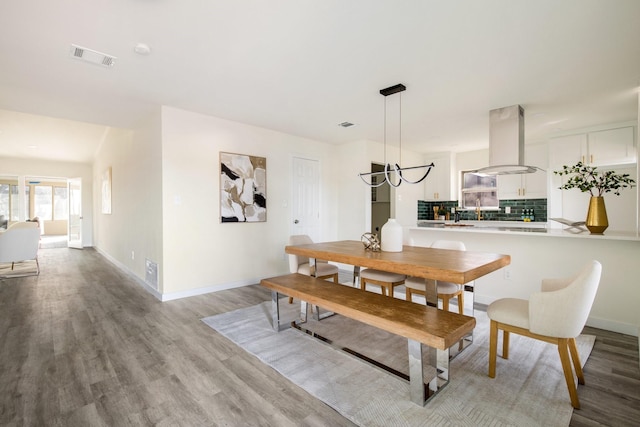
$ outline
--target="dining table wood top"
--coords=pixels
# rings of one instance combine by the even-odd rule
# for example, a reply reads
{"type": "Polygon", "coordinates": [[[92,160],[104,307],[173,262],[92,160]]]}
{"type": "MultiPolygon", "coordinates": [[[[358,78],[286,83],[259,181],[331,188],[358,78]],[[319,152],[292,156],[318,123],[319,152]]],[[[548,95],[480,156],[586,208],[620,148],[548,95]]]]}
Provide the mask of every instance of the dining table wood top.
{"type": "Polygon", "coordinates": [[[362,267],[370,268],[412,276],[461,284],[467,283],[510,264],[511,259],[509,255],[470,251],[461,251],[421,247],[404,246],[402,252],[390,252],[365,250],[363,242],[346,240],[341,241],[318,243],[303,245],[290,245],[285,247],[285,253],[313,258],[317,260],[330,261],[362,267]]]}

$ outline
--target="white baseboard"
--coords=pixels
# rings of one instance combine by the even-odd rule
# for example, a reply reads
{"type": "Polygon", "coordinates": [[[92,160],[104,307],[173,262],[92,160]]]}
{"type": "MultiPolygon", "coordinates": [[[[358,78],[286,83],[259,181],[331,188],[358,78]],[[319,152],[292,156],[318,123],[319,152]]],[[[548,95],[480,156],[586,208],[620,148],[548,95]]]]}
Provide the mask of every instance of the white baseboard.
{"type": "Polygon", "coordinates": [[[137,283],[156,298],[162,302],[162,294],[147,283],[144,280],[137,276],[128,268],[123,264],[106,253],[99,248],[98,247],[94,247],[95,250],[120,270],[135,281],[137,283]]]}
{"type": "Polygon", "coordinates": [[[600,318],[589,317],[586,324],[591,327],[638,337],[640,343],[640,334],[639,327],[636,325],[627,324],[600,318]]]}
{"type": "Polygon", "coordinates": [[[230,289],[251,285],[259,283],[261,279],[251,279],[211,286],[183,291],[163,294],[160,300],[164,302],[167,301],[189,297],[230,289]]]}
{"type": "Polygon", "coordinates": [[[97,248],[93,248],[115,266],[130,277],[137,283],[156,298],[163,302],[215,292],[230,289],[256,284],[260,282],[260,278],[245,280],[188,290],[170,293],[161,293],[132,272],[128,267],[115,259],[108,254],[96,247],[97,248]]]}

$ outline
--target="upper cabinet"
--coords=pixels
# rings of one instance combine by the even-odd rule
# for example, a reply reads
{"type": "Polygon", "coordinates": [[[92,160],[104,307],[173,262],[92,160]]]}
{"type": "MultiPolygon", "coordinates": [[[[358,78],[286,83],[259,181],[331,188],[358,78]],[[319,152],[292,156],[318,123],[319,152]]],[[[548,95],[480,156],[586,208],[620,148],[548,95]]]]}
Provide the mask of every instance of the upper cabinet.
{"type": "Polygon", "coordinates": [[[587,134],[587,153],[588,157],[584,157],[583,162],[591,164],[596,166],[601,165],[612,165],[631,164],[636,162],[636,151],[634,141],[634,128],[630,126],[593,132],[587,134]]]}
{"type": "Polygon", "coordinates": [[[425,155],[425,162],[429,163],[433,162],[435,166],[431,170],[424,182],[425,191],[424,196],[425,200],[432,201],[444,201],[453,200],[451,189],[452,153],[440,153],[432,155],[425,155]]]}
{"type": "Polygon", "coordinates": [[[636,150],[633,125],[613,128],[554,138],[550,140],[549,154],[550,164],[555,170],[559,170],[563,165],[572,166],[579,162],[595,166],[608,166],[627,165],[636,163],[636,150]]]}
{"type": "Polygon", "coordinates": [[[498,196],[500,200],[511,199],[523,199],[546,198],[547,194],[547,179],[548,151],[546,143],[538,144],[525,145],[525,164],[543,169],[530,174],[508,175],[499,175],[497,183],[498,187],[498,196]]]}

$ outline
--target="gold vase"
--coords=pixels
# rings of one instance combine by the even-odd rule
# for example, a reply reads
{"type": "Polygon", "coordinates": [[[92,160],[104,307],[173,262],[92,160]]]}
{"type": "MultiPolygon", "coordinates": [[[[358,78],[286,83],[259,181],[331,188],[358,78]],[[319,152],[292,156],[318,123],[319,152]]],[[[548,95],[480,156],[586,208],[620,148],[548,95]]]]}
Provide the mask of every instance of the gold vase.
{"type": "Polygon", "coordinates": [[[603,197],[592,196],[590,199],[588,212],[585,225],[592,234],[603,234],[608,226],[608,220],[604,201],[603,197]]]}

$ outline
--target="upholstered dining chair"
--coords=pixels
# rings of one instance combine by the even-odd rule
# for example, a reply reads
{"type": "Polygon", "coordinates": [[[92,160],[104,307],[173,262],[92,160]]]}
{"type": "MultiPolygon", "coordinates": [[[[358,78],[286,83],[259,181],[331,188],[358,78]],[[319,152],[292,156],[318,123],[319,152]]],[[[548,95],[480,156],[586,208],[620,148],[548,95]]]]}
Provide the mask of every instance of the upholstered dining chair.
{"type": "Polygon", "coordinates": [[[374,284],[380,286],[382,295],[393,297],[394,293],[394,287],[401,285],[405,283],[406,276],[401,274],[393,273],[370,268],[360,270],[360,286],[361,290],[366,290],[366,284],[374,284]]]}
{"type": "MultiPolygon", "coordinates": [[[[290,254],[288,256],[290,273],[298,273],[306,275],[311,275],[311,268],[309,258],[307,257],[290,254]]],[[[339,284],[338,276],[338,267],[325,261],[316,260],[316,277],[322,279],[332,279],[334,283],[339,284]]],[[[310,236],[306,235],[292,235],[289,239],[289,245],[302,245],[314,243],[310,236]]],[[[289,303],[293,303],[293,298],[289,297],[289,303]]]]}
{"type": "MultiPolygon", "coordinates": [[[[448,311],[451,299],[457,297],[458,314],[464,314],[464,285],[441,281],[436,281],[437,289],[437,296],[443,303],[443,310],[448,311]]],[[[409,277],[405,282],[406,294],[406,301],[412,301],[413,294],[426,296],[426,283],[424,278],[409,277]]],[[[462,251],[466,250],[464,243],[460,241],[444,240],[437,240],[432,243],[431,248],[454,250],[462,251]]]]}
{"type": "Polygon", "coordinates": [[[509,345],[509,336],[511,332],[557,345],[560,359],[569,393],[572,406],[579,410],[580,405],[571,365],[572,361],[579,384],[584,384],[584,378],[575,339],[583,329],[589,314],[599,285],[602,267],[600,263],[594,260],[585,265],[579,273],[571,277],[562,279],[543,279],[540,291],[532,294],[528,300],[509,298],[500,299],[490,304],[487,309],[487,314],[490,319],[489,377],[495,378],[497,353],[498,331],[503,330],[502,359],[508,359],[509,345]]]}

